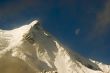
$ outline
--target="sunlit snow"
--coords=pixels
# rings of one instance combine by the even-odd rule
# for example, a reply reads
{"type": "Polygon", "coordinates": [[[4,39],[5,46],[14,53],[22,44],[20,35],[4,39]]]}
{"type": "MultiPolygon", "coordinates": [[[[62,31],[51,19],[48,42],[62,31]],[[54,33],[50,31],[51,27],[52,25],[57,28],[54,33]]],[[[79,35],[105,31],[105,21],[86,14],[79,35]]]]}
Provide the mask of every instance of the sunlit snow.
{"type": "Polygon", "coordinates": [[[31,23],[20,27],[12,30],[0,30],[0,73],[110,73],[110,66],[105,64],[99,63],[99,62],[87,59],[81,56],[75,52],[70,52],[68,48],[66,48],[57,40],[51,35],[46,32],[39,24],[37,20],[36,20],[31,23]]]}

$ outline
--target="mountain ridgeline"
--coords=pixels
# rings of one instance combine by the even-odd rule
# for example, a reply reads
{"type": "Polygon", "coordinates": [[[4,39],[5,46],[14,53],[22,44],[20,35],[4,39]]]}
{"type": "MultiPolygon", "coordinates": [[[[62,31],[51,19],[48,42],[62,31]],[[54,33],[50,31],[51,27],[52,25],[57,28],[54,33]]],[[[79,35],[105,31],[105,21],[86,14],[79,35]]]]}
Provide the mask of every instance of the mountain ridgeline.
{"type": "Polygon", "coordinates": [[[10,30],[0,30],[0,73],[110,73],[110,66],[99,62],[87,59],[83,57],[74,51],[70,51],[69,49],[64,47],[58,40],[46,31],[45,31],[37,20],[34,21],[29,24],[25,25],[24,25],[18,28],[10,30]]]}

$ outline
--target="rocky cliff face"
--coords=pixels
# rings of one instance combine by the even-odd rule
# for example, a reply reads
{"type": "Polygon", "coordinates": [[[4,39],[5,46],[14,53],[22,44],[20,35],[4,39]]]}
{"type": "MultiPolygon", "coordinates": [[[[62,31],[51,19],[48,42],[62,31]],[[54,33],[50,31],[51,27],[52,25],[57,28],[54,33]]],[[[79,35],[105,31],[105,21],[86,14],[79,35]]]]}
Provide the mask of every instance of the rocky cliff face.
{"type": "Polygon", "coordinates": [[[74,51],[72,52],[67,48],[63,47],[63,45],[51,35],[45,31],[43,29],[40,25],[40,23],[36,20],[34,21],[28,25],[25,25],[19,28],[18,28],[11,30],[0,30],[0,73],[110,73],[110,66],[105,64],[100,63],[95,61],[86,59],[75,52],[74,51]]]}

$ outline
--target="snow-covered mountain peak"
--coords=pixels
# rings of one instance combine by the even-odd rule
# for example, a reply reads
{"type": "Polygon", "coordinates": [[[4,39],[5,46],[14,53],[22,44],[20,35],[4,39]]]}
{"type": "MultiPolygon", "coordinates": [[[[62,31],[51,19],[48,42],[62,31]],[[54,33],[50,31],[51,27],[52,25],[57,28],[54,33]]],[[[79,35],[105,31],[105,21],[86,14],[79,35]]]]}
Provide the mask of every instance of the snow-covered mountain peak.
{"type": "Polygon", "coordinates": [[[35,25],[39,25],[37,24],[38,22],[39,21],[35,20],[33,21],[29,24],[29,25],[33,27],[35,25]]]}
{"type": "Polygon", "coordinates": [[[92,60],[89,60],[81,56],[75,52],[74,51],[70,52],[68,48],[66,48],[57,40],[51,35],[44,30],[40,25],[40,23],[36,20],[27,25],[24,25],[18,28],[11,30],[8,31],[4,30],[0,30],[0,67],[0,73],[110,73],[110,66],[108,65],[103,64],[92,60]],[[26,69],[28,70],[25,70],[26,69]]]}

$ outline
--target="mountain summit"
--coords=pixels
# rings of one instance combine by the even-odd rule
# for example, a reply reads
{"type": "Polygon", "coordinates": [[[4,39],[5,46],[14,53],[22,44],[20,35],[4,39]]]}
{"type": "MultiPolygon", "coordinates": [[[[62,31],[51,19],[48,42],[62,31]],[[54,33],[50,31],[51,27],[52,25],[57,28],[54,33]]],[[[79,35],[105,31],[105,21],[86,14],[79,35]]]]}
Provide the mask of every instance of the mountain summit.
{"type": "Polygon", "coordinates": [[[42,28],[40,24],[37,20],[36,20],[31,23],[12,30],[0,30],[0,73],[110,73],[110,66],[108,65],[97,62],[90,59],[90,60],[85,58],[81,56],[77,53],[73,51],[71,51],[67,48],[66,48],[57,40],[51,35],[42,28]]]}

